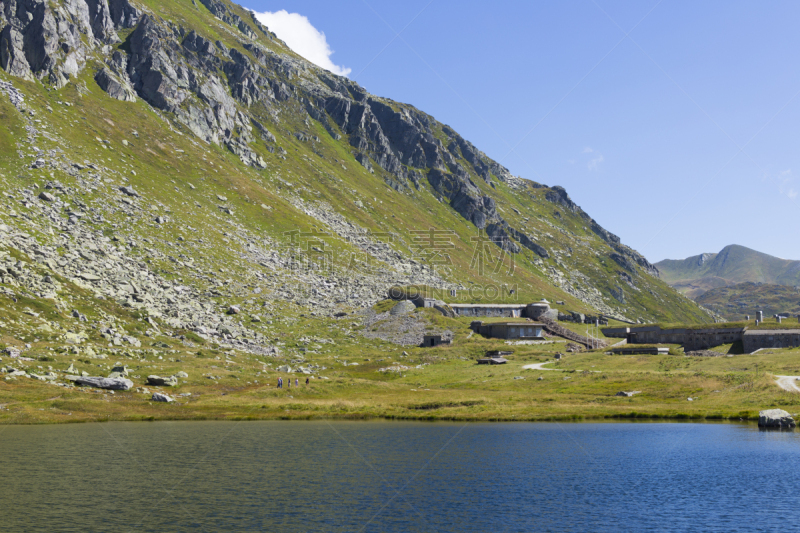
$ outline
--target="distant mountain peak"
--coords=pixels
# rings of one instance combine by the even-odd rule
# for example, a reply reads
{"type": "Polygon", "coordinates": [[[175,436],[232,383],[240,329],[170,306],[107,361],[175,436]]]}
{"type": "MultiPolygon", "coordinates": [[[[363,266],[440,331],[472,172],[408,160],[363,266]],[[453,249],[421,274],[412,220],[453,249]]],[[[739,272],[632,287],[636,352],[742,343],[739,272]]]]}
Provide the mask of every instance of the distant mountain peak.
{"type": "Polygon", "coordinates": [[[800,284],[800,262],[782,259],[736,244],[729,244],[717,253],[706,253],[680,260],[666,260],[656,263],[663,280],[688,296],[696,298],[709,290],[747,282],[794,286],[800,284]]]}

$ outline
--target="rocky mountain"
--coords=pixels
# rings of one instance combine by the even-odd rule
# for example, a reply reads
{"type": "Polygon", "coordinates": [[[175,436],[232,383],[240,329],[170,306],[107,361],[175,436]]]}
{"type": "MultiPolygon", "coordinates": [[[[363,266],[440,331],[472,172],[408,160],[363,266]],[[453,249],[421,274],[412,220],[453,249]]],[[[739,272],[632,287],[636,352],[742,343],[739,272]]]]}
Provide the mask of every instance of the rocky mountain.
{"type": "Polygon", "coordinates": [[[664,260],[656,264],[662,279],[689,297],[696,299],[705,292],[716,288],[727,287],[747,282],[754,283],[795,286],[800,285],[800,261],[787,260],[774,257],[739,245],[728,245],[718,253],[707,253],[681,260],[664,260]]]}
{"type": "Polygon", "coordinates": [[[696,298],[701,305],[732,321],[741,320],[748,315],[755,319],[756,311],[763,311],[765,317],[771,317],[777,314],[785,314],[795,317],[800,315],[800,288],[793,286],[748,282],[708,290],[696,298]]]}
{"type": "Polygon", "coordinates": [[[67,337],[78,343],[97,329],[113,344],[134,345],[157,330],[236,344],[243,349],[269,352],[283,330],[280,320],[298,316],[331,317],[373,305],[394,285],[425,285],[452,301],[563,301],[564,310],[600,312],[633,321],[704,321],[710,315],[659,279],[657,268],[602,227],[570,199],[566,191],[516,177],[446,125],[410,105],[372,95],[356,83],[316,67],[294,53],[245,9],[223,0],[137,2],[129,0],[0,0],[0,172],[5,208],[0,215],[0,307],[13,311],[2,325],[14,338],[67,337]]]}

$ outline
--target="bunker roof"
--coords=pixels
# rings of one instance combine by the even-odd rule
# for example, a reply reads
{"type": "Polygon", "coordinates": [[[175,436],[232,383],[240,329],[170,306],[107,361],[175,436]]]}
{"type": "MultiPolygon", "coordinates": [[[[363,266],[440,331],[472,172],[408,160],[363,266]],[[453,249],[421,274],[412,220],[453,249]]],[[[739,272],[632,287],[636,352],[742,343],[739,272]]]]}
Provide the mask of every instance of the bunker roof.
{"type": "Polygon", "coordinates": [[[789,334],[800,335],[800,329],[767,329],[763,330],[749,330],[745,331],[744,335],[774,335],[789,334]]]}

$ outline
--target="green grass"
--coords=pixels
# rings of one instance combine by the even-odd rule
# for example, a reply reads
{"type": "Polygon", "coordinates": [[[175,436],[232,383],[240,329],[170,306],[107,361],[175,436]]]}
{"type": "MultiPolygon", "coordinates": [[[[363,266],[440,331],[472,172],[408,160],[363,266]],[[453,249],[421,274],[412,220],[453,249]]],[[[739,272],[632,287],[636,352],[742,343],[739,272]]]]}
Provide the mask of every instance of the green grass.
{"type": "MultiPolygon", "coordinates": [[[[681,418],[752,418],[763,408],[780,407],[795,413],[800,407],[800,396],[782,391],[774,384],[773,375],[800,375],[800,350],[769,350],[756,355],[737,355],[729,357],[688,357],[681,355],[605,355],[602,350],[570,354],[546,366],[551,370],[524,370],[529,363],[552,361],[554,352],[563,352],[564,343],[509,347],[502,341],[468,335],[458,320],[441,317],[437,326],[447,325],[457,333],[453,346],[435,348],[401,347],[382,342],[350,338],[332,322],[322,327],[336,344],[322,344],[305,355],[307,362],[329,367],[306,387],[276,390],[277,377],[306,379],[304,374],[283,375],[274,369],[294,358],[264,358],[237,352],[189,348],[178,343],[162,349],[124,349],[102,361],[47,350],[46,343],[37,343],[29,353],[41,359],[27,364],[29,371],[44,372],[74,364],[77,370],[103,376],[116,361],[129,365],[132,380],[141,388],[148,374],[170,375],[182,370],[190,376],[175,389],[164,388],[168,394],[191,392],[191,397],[178,397],[177,404],[163,405],[150,402],[149,395],[131,391],[112,395],[89,389],[67,390],[24,378],[10,381],[0,380],[0,423],[43,423],[109,420],[376,418],[454,420],[541,420],[578,418],[593,419],[624,417],[681,418]],[[513,350],[508,364],[496,366],[477,365],[475,359],[491,349],[513,350]],[[639,390],[643,393],[630,399],[615,396],[620,390],[639,390]],[[379,371],[398,364],[409,368],[399,373],[379,371]],[[207,379],[206,374],[215,375],[219,380],[207,379]]],[[[283,337],[287,347],[316,345],[299,343],[300,334],[283,337]]]]}

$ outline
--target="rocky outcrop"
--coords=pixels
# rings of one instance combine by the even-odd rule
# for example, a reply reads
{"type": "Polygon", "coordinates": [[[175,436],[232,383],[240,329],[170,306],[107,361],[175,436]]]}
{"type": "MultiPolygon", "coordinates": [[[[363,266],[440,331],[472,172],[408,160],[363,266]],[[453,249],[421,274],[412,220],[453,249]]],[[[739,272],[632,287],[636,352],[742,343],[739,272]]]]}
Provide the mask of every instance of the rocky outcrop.
{"type": "Polygon", "coordinates": [[[127,82],[121,79],[107,68],[102,68],[95,76],[95,80],[102,89],[110,96],[118,100],[132,102],[136,101],[136,97],[133,90],[127,82]]]}
{"type": "Polygon", "coordinates": [[[544,194],[547,201],[554,203],[572,212],[577,213],[582,212],[581,208],[571,200],[568,194],[564,188],[559,186],[553,186],[544,194]]]}
{"type": "Polygon", "coordinates": [[[130,37],[131,56],[128,62],[128,73],[136,91],[145,100],[156,108],[177,113],[179,107],[191,93],[187,90],[196,80],[188,68],[175,62],[170,44],[170,36],[165,28],[155,22],[152,17],[145,15],[130,37]]]}
{"type": "Polygon", "coordinates": [[[634,263],[624,256],[618,253],[612,253],[608,256],[620,266],[629,272],[634,273],[636,272],[635,268],[634,263]]]}
{"type": "Polygon", "coordinates": [[[133,28],[138,23],[142,13],[136,8],[132,6],[128,0],[109,0],[109,11],[111,19],[117,29],[124,29],[133,28]]]}
{"type": "Polygon", "coordinates": [[[541,257],[546,259],[550,256],[547,250],[542,246],[533,241],[529,236],[522,232],[511,227],[510,230],[515,239],[517,239],[522,245],[531,250],[541,257]]]}
{"type": "Polygon", "coordinates": [[[27,79],[41,79],[58,88],[62,87],[81,72],[85,66],[89,54],[105,45],[119,43],[116,29],[133,27],[139,19],[139,11],[126,0],[86,0],[66,0],[60,5],[40,0],[21,0],[16,2],[0,1],[0,11],[5,16],[0,21],[4,26],[0,32],[0,66],[12,75],[27,79]]]}
{"type": "Polygon", "coordinates": [[[218,0],[200,0],[203,5],[216,17],[228,24],[236,28],[248,37],[255,38],[255,34],[248,24],[240,17],[230,10],[226,4],[218,0]]]}
{"type": "Polygon", "coordinates": [[[486,228],[487,222],[497,218],[495,202],[491,197],[481,195],[480,191],[470,179],[463,180],[451,173],[445,172],[435,168],[428,173],[428,180],[435,191],[448,199],[454,210],[466,219],[470,221],[479,229],[486,228]]]}
{"type": "Polygon", "coordinates": [[[34,79],[24,51],[23,34],[10,24],[5,26],[0,34],[0,65],[5,71],[14,76],[29,80],[34,79]]]}

